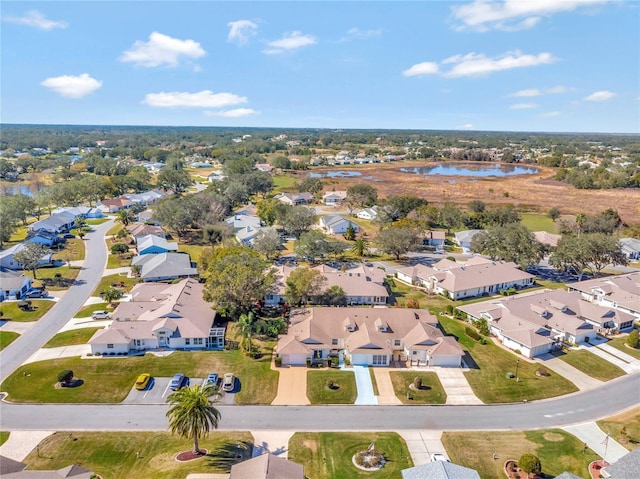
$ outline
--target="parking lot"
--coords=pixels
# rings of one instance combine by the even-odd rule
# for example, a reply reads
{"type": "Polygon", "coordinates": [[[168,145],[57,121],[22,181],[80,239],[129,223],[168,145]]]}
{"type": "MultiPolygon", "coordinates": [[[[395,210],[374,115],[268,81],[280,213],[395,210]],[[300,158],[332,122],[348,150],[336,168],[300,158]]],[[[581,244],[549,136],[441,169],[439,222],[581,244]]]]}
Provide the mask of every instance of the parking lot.
{"type": "MultiPolygon", "coordinates": [[[[132,389],[122,403],[124,404],[165,404],[167,396],[173,392],[169,387],[172,378],[168,377],[153,377],[147,387],[143,390],[136,390],[132,383],[132,389]]],[[[219,401],[224,404],[235,404],[234,398],[235,394],[231,393],[223,393],[221,390],[219,401]]],[[[189,378],[188,386],[203,384],[204,378],[189,378]]]]}

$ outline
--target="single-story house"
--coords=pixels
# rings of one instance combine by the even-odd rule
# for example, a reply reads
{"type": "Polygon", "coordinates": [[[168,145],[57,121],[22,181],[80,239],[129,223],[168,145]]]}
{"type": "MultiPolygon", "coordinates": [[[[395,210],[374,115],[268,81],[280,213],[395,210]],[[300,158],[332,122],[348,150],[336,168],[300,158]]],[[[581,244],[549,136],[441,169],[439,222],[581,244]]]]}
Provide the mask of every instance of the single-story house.
{"type": "Polygon", "coordinates": [[[371,207],[362,209],[356,213],[356,217],[360,219],[370,220],[374,220],[377,218],[378,212],[378,206],[373,206],[371,207]]]}
{"type": "Polygon", "coordinates": [[[99,218],[103,217],[102,211],[97,208],[90,207],[84,206],[78,206],[74,207],[59,207],[52,211],[53,215],[65,212],[69,213],[75,217],[88,218],[99,218]]]}
{"type": "Polygon", "coordinates": [[[266,163],[257,163],[256,165],[255,163],[255,168],[260,171],[264,172],[269,173],[273,170],[273,168],[270,164],[266,163]]]}
{"type": "Polygon", "coordinates": [[[207,178],[209,182],[224,181],[222,180],[226,179],[226,175],[225,175],[220,172],[213,172],[209,174],[207,178]]]}
{"type": "Polygon", "coordinates": [[[28,230],[33,232],[44,231],[57,235],[69,231],[74,225],[76,217],[68,212],[62,212],[32,223],[28,226],[28,230]]]}
{"type": "MultiPolygon", "coordinates": [[[[343,270],[324,265],[320,265],[312,269],[320,272],[325,279],[323,291],[337,285],[344,291],[347,305],[366,305],[383,306],[387,304],[389,293],[385,285],[386,275],[381,269],[360,265],[354,268],[343,270]]],[[[284,265],[275,268],[276,280],[273,290],[265,296],[265,304],[269,306],[279,305],[285,302],[286,279],[297,268],[284,265]]],[[[312,297],[308,299],[312,303],[316,303],[320,298],[312,297]]]]}
{"type": "Polygon", "coordinates": [[[153,211],[149,209],[148,209],[139,213],[136,217],[136,221],[140,223],[150,224],[151,225],[160,226],[161,222],[153,218],[153,211]]]}
{"type": "Polygon", "coordinates": [[[354,222],[349,220],[342,216],[338,215],[329,215],[320,217],[319,221],[319,225],[326,233],[331,234],[344,234],[348,229],[350,224],[356,233],[359,231],[359,226],[354,222]]]}
{"type": "Polygon", "coordinates": [[[140,193],[128,194],[123,195],[123,198],[128,199],[131,203],[131,205],[135,204],[139,204],[145,206],[149,205],[167,196],[167,193],[160,190],[150,190],[145,192],[140,193]]]}
{"type": "Polygon", "coordinates": [[[312,308],[293,309],[290,314],[290,324],[287,334],[280,336],[277,346],[277,353],[282,359],[282,365],[304,365],[309,360],[317,362],[327,360],[331,355],[341,359],[348,358],[354,365],[377,366],[387,366],[393,361],[408,362],[414,365],[451,366],[459,368],[464,352],[453,337],[444,336],[438,327],[437,319],[427,311],[418,309],[382,308],[356,308],[310,307],[312,308]]]}
{"type": "Polygon", "coordinates": [[[204,285],[193,279],[186,279],[174,284],[158,283],[154,284],[146,283],[137,284],[132,291],[132,299],[128,302],[120,302],[112,315],[113,320],[109,327],[97,331],[89,341],[92,354],[111,355],[150,350],[166,349],[200,350],[204,349],[219,350],[223,349],[225,328],[215,325],[216,313],[203,298],[204,285]]]}
{"type": "Polygon", "coordinates": [[[272,227],[261,227],[256,229],[248,225],[245,229],[237,230],[235,236],[237,241],[242,245],[252,247],[257,236],[261,231],[276,230],[272,227]]]}
{"type": "Polygon", "coordinates": [[[129,208],[133,203],[128,198],[122,197],[106,199],[97,202],[97,208],[106,213],[115,213],[124,208],[129,208]]]}
{"type": "Polygon", "coordinates": [[[550,247],[555,248],[562,236],[558,234],[553,234],[546,231],[535,231],[533,233],[535,238],[537,242],[550,247]]]}
{"type": "Polygon", "coordinates": [[[480,475],[476,470],[468,468],[445,461],[435,461],[402,470],[402,479],[480,479],[480,475]]]}
{"type": "Polygon", "coordinates": [[[199,275],[195,264],[191,262],[189,254],[185,253],[159,253],[157,254],[148,254],[136,256],[132,259],[132,267],[136,267],[140,269],[140,277],[146,282],[171,281],[179,278],[196,277],[199,275]]]}
{"type": "Polygon", "coordinates": [[[63,479],[67,478],[80,479],[90,479],[96,476],[93,472],[83,467],[76,464],[71,465],[55,470],[35,470],[27,469],[27,464],[4,456],[0,456],[0,476],[5,479],[63,479]]]}
{"type": "Polygon", "coordinates": [[[252,228],[256,230],[260,229],[263,225],[261,219],[257,216],[253,215],[241,214],[236,214],[225,219],[225,223],[226,222],[233,227],[236,232],[240,230],[246,229],[248,227],[252,228]]]}
{"type": "Polygon", "coordinates": [[[530,358],[544,354],[556,347],[561,347],[563,343],[580,344],[595,339],[597,332],[615,328],[619,324],[623,324],[634,321],[631,315],[613,309],[600,306],[585,300],[576,292],[570,292],[562,290],[544,290],[530,293],[461,306],[456,309],[466,314],[467,318],[474,321],[486,320],[491,334],[500,339],[505,346],[519,351],[525,356],[530,358]]]}
{"type": "Polygon", "coordinates": [[[149,235],[136,237],[136,242],[138,253],[139,255],[154,254],[173,252],[178,252],[178,242],[169,242],[163,237],[151,234],[149,235]]]}
{"type": "MultiPolygon", "coordinates": [[[[639,319],[640,319],[640,272],[625,274],[594,279],[572,283],[567,286],[569,291],[576,291],[580,293],[583,298],[594,303],[620,311],[628,313],[639,319]]],[[[628,329],[632,324],[618,326],[622,330],[628,329]]]]}
{"type": "Polygon", "coordinates": [[[464,253],[469,253],[471,246],[471,242],[474,236],[484,230],[473,229],[475,230],[467,230],[454,233],[454,242],[459,245],[462,249],[464,253]]]}
{"type": "Polygon", "coordinates": [[[0,301],[4,301],[10,299],[22,299],[31,288],[32,284],[31,278],[25,276],[24,274],[15,272],[4,268],[0,268],[0,301]]]}
{"type": "Polygon", "coordinates": [[[55,233],[43,229],[35,231],[32,230],[28,231],[26,239],[24,241],[27,243],[34,243],[46,246],[51,247],[60,243],[64,243],[66,240],[62,237],[55,233]]]}
{"type": "Polygon", "coordinates": [[[444,231],[437,231],[429,230],[424,233],[423,238],[423,245],[428,246],[432,246],[438,251],[443,251],[445,243],[446,236],[444,231]]]}
{"type": "Polygon", "coordinates": [[[621,248],[622,253],[630,260],[636,260],[640,259],[640,239],[632,238],[621,238],[619,241],[621,248]]]}
{"type": "MultiPolygon", "coordinates": [[[[4,250],[0,251],[0,267],[12,270],[19,270],[23,269],[20,263],[15,260],[14,256],[26,246],[23,242],[18,244],[4,250]]],[[[47,266],[53,264],[53,253],[48,253],[44,255],[39,263],[39,267],[43,266],[47,266]]]]}
{"type": "Polygon", "coordinates": [[[444,259],[429,267],[421,264],[398,269],[396,273],[397,278],[407,283],[423,287],[433,293],[443,295],[454,300],[471,297],[496,294],[500,291],[512,288],[519,289],[532,286],[535,280],[535,276],[519,269],[515,263],[511,262],[495,261],[479,256],[475,256],[462,263],[444,259]]]}
{"type": "Polygon", "coordinates": [[[232,466],[230,472],[229,479],[305,479],[304,470],[304,466],[280,457],[268,452],[259,456],[243,461],[232,466]]]}
{"type": "Polygon", "coordinates": [[[331,191],[323,194],[322,199],[323,202],[328,205],[332,205],[337,204],[345,200],[347,196],[347,191],[331,191]]]}
{"type": "Polygon", "coordinates": [[[153,235],[164,238],[166,235],[162,227],[153,225],[145,224],[131,224],[125,227],[125,228],[133,238],[137,240],[137,238],[144,237],[149,235],[153,235]]]}
{"type": "Polygon", "coordinates": [[[308,192],[303,192],[299,193],[281,193],[274,196],[274,198],[287,205],[293,206],[302,205],[308,204],[313,202],[314,198],[312,194],[308,192]]]}

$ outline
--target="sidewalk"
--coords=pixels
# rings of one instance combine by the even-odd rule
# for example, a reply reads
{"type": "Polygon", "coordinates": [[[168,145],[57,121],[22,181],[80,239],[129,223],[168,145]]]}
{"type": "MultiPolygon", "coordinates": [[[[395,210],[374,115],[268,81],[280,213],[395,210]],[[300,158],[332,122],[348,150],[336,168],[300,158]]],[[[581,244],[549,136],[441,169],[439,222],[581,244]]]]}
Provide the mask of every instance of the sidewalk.
{"type": "Polygon", "coordinates": [[[397,432],[405,441],[415,466],[422,465],[431,462],[430,454],[436,453],[440,453],[447,456],[445,449],[441,441],[442,431],[436,430],[404,430],[397,432]]]}
{"type": "Polygon", "coordinates": [[[80,345],[66,346],[55,348],[42,348],[37,351],[22,364],[26,364],[46,360],[73,357],[79,357],[84,356],[92,351],[89,344],[82,344],[80,345]]]}
{"type": "Polygon", "coordinates": [[[357,391],[357,397],[354,404],[357,405],[378,405],[378,400],[374,394],[373,385],[368,366],[363,366],[353,365],[351,369],[354,373],[357,391]]]}
{"type": "Polygon", "coordinates": [[[630,374],[636,371],[640,371],[640,361],[621,351],[605,344],[596,346],[592,345],[584,344],[579,346],[579,348],[584,349],[617,366],[628,374],[630,374]]]}
{"type": "Polygon", "coordinates": [[[585,443],[595,452],[608,462],[613,463],[629,452],[629,451],[612,438],[602,431],[595,422],[590,422],[578,425],[563,427],[564,430],[572,434],[585,443]]]}
{"type": "Polygon", "coordinates": [[[23,461],[32,450],[43,440],[55,431],[11,431],[9,438],[0,448],[0,455],[18,461],[23,461]]]}

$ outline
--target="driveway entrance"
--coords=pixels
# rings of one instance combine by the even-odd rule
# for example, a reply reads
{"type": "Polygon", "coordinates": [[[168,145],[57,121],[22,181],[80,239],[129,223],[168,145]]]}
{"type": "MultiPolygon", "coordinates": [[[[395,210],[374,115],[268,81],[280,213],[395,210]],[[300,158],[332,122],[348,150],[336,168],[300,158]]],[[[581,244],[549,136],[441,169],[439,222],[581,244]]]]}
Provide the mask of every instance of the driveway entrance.
{"type": "Polygon", "coordinates": [[[278,387],[277,394],[271,405],[308,405],[310,402],[306,395],[307,377],[307,368],[303,366],[298,367],[294,366],[284,366],[286,367],[275,368],[279,373],[278,387]]]}

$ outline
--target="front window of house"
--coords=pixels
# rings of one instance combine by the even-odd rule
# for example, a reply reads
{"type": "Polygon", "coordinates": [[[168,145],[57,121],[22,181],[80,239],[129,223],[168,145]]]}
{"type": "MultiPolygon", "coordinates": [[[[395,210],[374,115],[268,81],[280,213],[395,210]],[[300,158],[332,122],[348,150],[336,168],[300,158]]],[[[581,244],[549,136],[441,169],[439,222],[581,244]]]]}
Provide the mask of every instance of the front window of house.
{"type": "Polygon", "coordinates": [[[107,348],[109,349],[113,349],[114,348],[114,344],[107,344],[107,348]]]}

